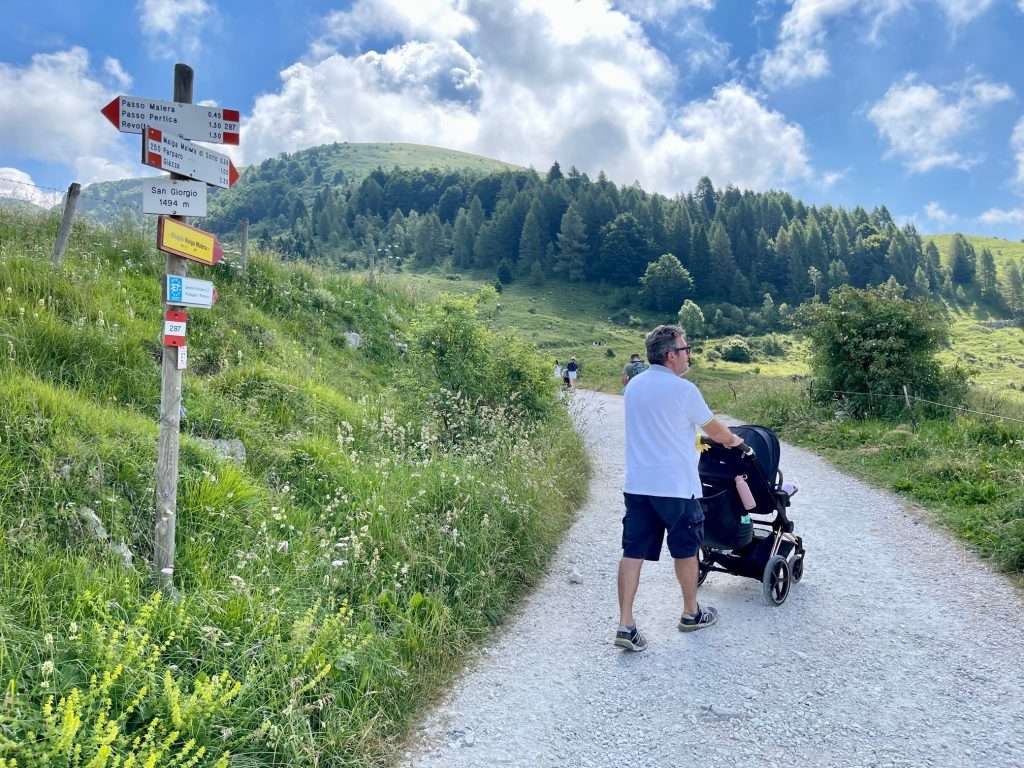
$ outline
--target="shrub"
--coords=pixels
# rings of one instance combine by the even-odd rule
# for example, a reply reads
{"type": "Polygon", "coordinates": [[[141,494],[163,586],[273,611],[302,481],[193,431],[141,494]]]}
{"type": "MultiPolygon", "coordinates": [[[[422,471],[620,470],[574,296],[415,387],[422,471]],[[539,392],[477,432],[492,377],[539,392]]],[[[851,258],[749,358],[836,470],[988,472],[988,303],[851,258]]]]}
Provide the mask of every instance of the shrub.
{"type": "Polygon", "coordinates": [[[748,343],[744,338],[738,336],[734,336],[725,340],[717,347],[721,354],[721,358],[726,361],[744,363],[753,361],[753,354],[748,343]]]}
{"type": "Polygon", "coordinates": [[[851,415],[858,417],[872,415],[894,417],[904,412],[902,389],[905,384],[914,396],[953,405],[962,404],[966,394],[966,376],[960,368],[943,369],[934,357],[947,339],[945,311],[920,299],[911,301],[901,298],[885,287],[858,289],[845,286],[831,291],[829,304],[812,303],[802,306],[798,312],[799,327],[812,341],[812,370],[816,379],[816,392],[820,401],[842,399],[851,415]]]}
{"type": "Polygon", "coordinates": [[[608,318],[609,322],[618,325],[626,326],[630,324],[631,317],[628,309],[624,308],[614,311],[608,318]]]}
{"type": "Polygon", "coordinates": [[[615,350],[610,347],[608,348],[607,348],[605,353],[606,357],[610,358],[614,358],[616,355],[615,350]]]}

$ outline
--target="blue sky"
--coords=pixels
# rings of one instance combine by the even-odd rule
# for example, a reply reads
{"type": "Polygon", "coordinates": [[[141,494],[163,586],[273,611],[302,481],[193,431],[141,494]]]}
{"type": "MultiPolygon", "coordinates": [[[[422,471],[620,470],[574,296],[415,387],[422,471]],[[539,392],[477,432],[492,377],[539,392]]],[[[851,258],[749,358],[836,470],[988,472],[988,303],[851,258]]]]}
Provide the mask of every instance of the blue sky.
{"type": "Polygon", "coordinates": [[[242,145],[231,152],[240,165],[329,141],[411,141],[476,152],[544,170],[554,161],[669,194],[690,190],[700,176],[753,189],[783,188],[812,203],[872,207],[883,203],[901,221],[913,221],[924,232],[960,231],[1024,238],[1024,70],[1019,63],[1024,30],[1024,0],[500,0],[358,0],[349,3],[215,0],[66,1],[8,0],[0,33],[0,192],[40,196],[70,183],[143,175],[136,136],[119,135],[98,112],[117,93],[169,99],[173,62],[185,61],[196,69],[195,97],[242,111],[242,145]]]}

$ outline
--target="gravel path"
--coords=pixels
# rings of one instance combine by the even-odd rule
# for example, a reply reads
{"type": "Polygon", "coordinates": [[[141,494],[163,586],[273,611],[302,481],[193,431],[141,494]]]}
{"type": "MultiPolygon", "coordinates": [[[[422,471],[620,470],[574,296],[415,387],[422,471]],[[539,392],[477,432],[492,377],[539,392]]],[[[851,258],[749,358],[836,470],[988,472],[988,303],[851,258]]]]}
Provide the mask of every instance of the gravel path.
{"type": "Polygon", "coordinates": [[[615,579],[622,511],[623,413],[621,397],[579,393],[577,422],[591,452],[595,471],[589,499],[554,560],[547,577],[507,627],[469,668],[416,732],[401,763],[405,768],[519,766],[637,766],[671,768],[686,764],[757,766],[975,766],[1019,768],[1024,762],[1024,601],[1005,578],[994,574],[944,532],[924,523],[897,498],[850,478],[808,452],[784,444],[781,467],[800,486],[791,514],[808,550],[805,577],[779,609],[764,604],[757,581],[713,573],[701,589],[702,600],[720,609],[718,626],[688,635],[675,630],[681,603],[666,552],[658,564],[646,564],[637,601],[637,618],[651,645],[643,654],[625,654],[611,645],[616,617],[615,579]]]}

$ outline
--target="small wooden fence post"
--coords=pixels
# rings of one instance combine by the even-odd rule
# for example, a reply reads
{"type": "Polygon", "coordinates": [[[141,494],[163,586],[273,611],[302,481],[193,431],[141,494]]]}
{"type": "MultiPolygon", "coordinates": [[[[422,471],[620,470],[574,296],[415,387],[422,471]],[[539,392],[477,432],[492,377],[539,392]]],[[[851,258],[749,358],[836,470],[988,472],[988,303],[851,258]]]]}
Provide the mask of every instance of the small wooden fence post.
{"type": "Polygon", "coordinates": [[[60,268],[71,231],[78,198],[81,190],[81,185],[75,182],[70,184],[66,194],[61,225],[54,247],[52,262],[53,267],[60,268]]]}
{"type": "Polygon", "coordinates": [[[917,420],[912,407],[911,398],[909,394],[908,386],[905,383],[902,387],[905,399],[905,402],[911,419],[913,432],[917,433],[918,427],[917,420]]]}

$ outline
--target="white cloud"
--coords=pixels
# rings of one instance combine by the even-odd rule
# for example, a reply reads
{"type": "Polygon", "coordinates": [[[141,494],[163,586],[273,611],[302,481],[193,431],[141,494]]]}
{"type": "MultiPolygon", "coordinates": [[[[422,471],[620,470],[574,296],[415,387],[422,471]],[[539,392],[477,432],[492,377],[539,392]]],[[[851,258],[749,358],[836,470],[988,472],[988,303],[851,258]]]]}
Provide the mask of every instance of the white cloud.
{"type": "Polygon", "coordinates": [[[672,193],[708,174],[717,182],[773,186],[810,176],[803,130],[761,105],[759,97],[732,82],[720,88],[710,99],[676,109],[668,106],[679,78],[671,62],[651,44],[640,23],[601,0],[521,0],[499,4],[478,0],[431,1],[429,8],[439,21],[435,26],[419,6],[388,0],[359,0],[350,11],[330,16],[331,36],[351,44],[373,29],[380,36],[398,35],[401,42],[387,50],[345,53],[327,48],[326,37],[313,47],[317,57],[285,68],[280,89],[257,98],[251,118],[243,121],[242,160],[248,164],[279,153],[333,141],[401,141],[439,145],[545,169],[555,160],[594,173],[603,168],[613,179],[628,183],[638,178],[644,185],[672,193]]]}
{"type": "Polygon", "coordinates": [[[49,208],[58,203],[62,197],[62,193],[37,186],[29,174],[16,168],[10,167],[0,167],[0,197],[17,199],[26,201],[45,208],[49,208]]]}
{"type": "Polygon", "coordinates": [[[151,52],[159,57],[170,58],[197,55],[200,48],[200,35],[203,23],[212,15],[213,9],[206,0],[138,0],[137,8],[140,15],[140,25],[148,40],[151,52]]]}
{"type": "Polygon", "coordinates": [[[993,0],[936,0],[954,28],[956,28],[968,23],[978,16],[986,12],[992,4],[993,0]]]}
{"type": "Polygon", "coordinates": [[[925,214],[927,218],[936,223],[943,224],[951,221],[956,217],[943,209],[939,202],[931,201],[925,205],[925,214]]]}
{"type": "Polygon", "coordinates": [[[791,85],[807,79],[816,79],[828,74],[830,65],[825,47],[828,28],[833,19],[848,15],[860,17],[855,23],[859,26],[866,22],[870,25],[869,40],[876,40],[885,21],[914,0],[796,0],[781,21],[778,46],[764,57],[761,69],[761,81],[768,87],[775,88],[791,85]]]}
{"type": "Polygon", "coordinates": [[[1010,209],[997,209],[993,208],[986,211],[978,218],[983,224],[1024,224],[1024,208],[1010,209]]]}
{"type": "Polygon", "coordinates": [[[919,81],[912,73],[891,86],[881,100],[869,109],[868,116],[889,144],[887,156],[899,157],[910,172],[917,173],[940,167],[969,168],[977,163],[980,158],[963,155],[955,143],[974,127],[977,112],[989,106],[1013,98],[1013,90],[1005,84],[984,82],[976,79],[966,81],[943,91],[930,84],[919,81]]]}
{"type": "Polygon", "coordinates": [[[647,22],[654,22],[675,16],[681,11],[693,10],[700,11],[709,11],[715,6],[715,0],[616,0],[615,6],[629,15],[647,22]]]}
{"type": "Polygon", "coordinates": [[[107,57],[104,62],[104,69],[111,77],[118,86],[123,89],[129,89],[132,84],[132,78],[126,73],[118,59],[110,57],[107,57]]]}
{"type": "Polygon", "coordinates": [[[84,183],[132,175],[131,166],[112,159],[128,155],[119,148],[118,133],[100,113],[100,108],[110,100],[113,94],[92,76],[89,70],[89,54],[84,48],[74,47],[66,51],[34,55],[29,64],[21,68],[0,63],[0,145],[11,155],[57,163],[63,163],[74,169],[77,180],[84,183]]]}
{"type": "Polygon", "coordinates": [[[1024,116],[1017,123],[1013,131],[1011,138],[1011,146],[1015,154],[1017,165],[1016,183],[1024,189],[1024,116]]]}
{"type": "MultiPolygon", "coordinates": [[[[850,26],[855,29],[866,29],[868,42],[877,43],[887,22],[898,13],[909,8],[926,6],[932,3],[938,6],[948,19],[950,29],[954,32],[988,10],[994,0],[793,0],[792,6],[781,21],[778,46],[764,55],[761,66],[761,78],[766,87],[778,88],[825,76],[831,71],[827,47],[829,31],[841,17],[851,17],[850,26]]],[[[1024,7],[1024,0],[1017,1],[1024,7]]]]}
{"type": "Polygon", "coordinates": [[[647,171],[656,188],[678,190],[692,187],[701,176],[708,175],[719,185],[729,184],[758,189],[774,187],[790,182],[808,180],[812,174],[804,134],[800,127],[787,121],[780,113],[769,110],[749,91],[738,83],[729,83],[717,89],[710,99],[687,105],[676,122],[656,142],[648,154],[647,171]]]}

